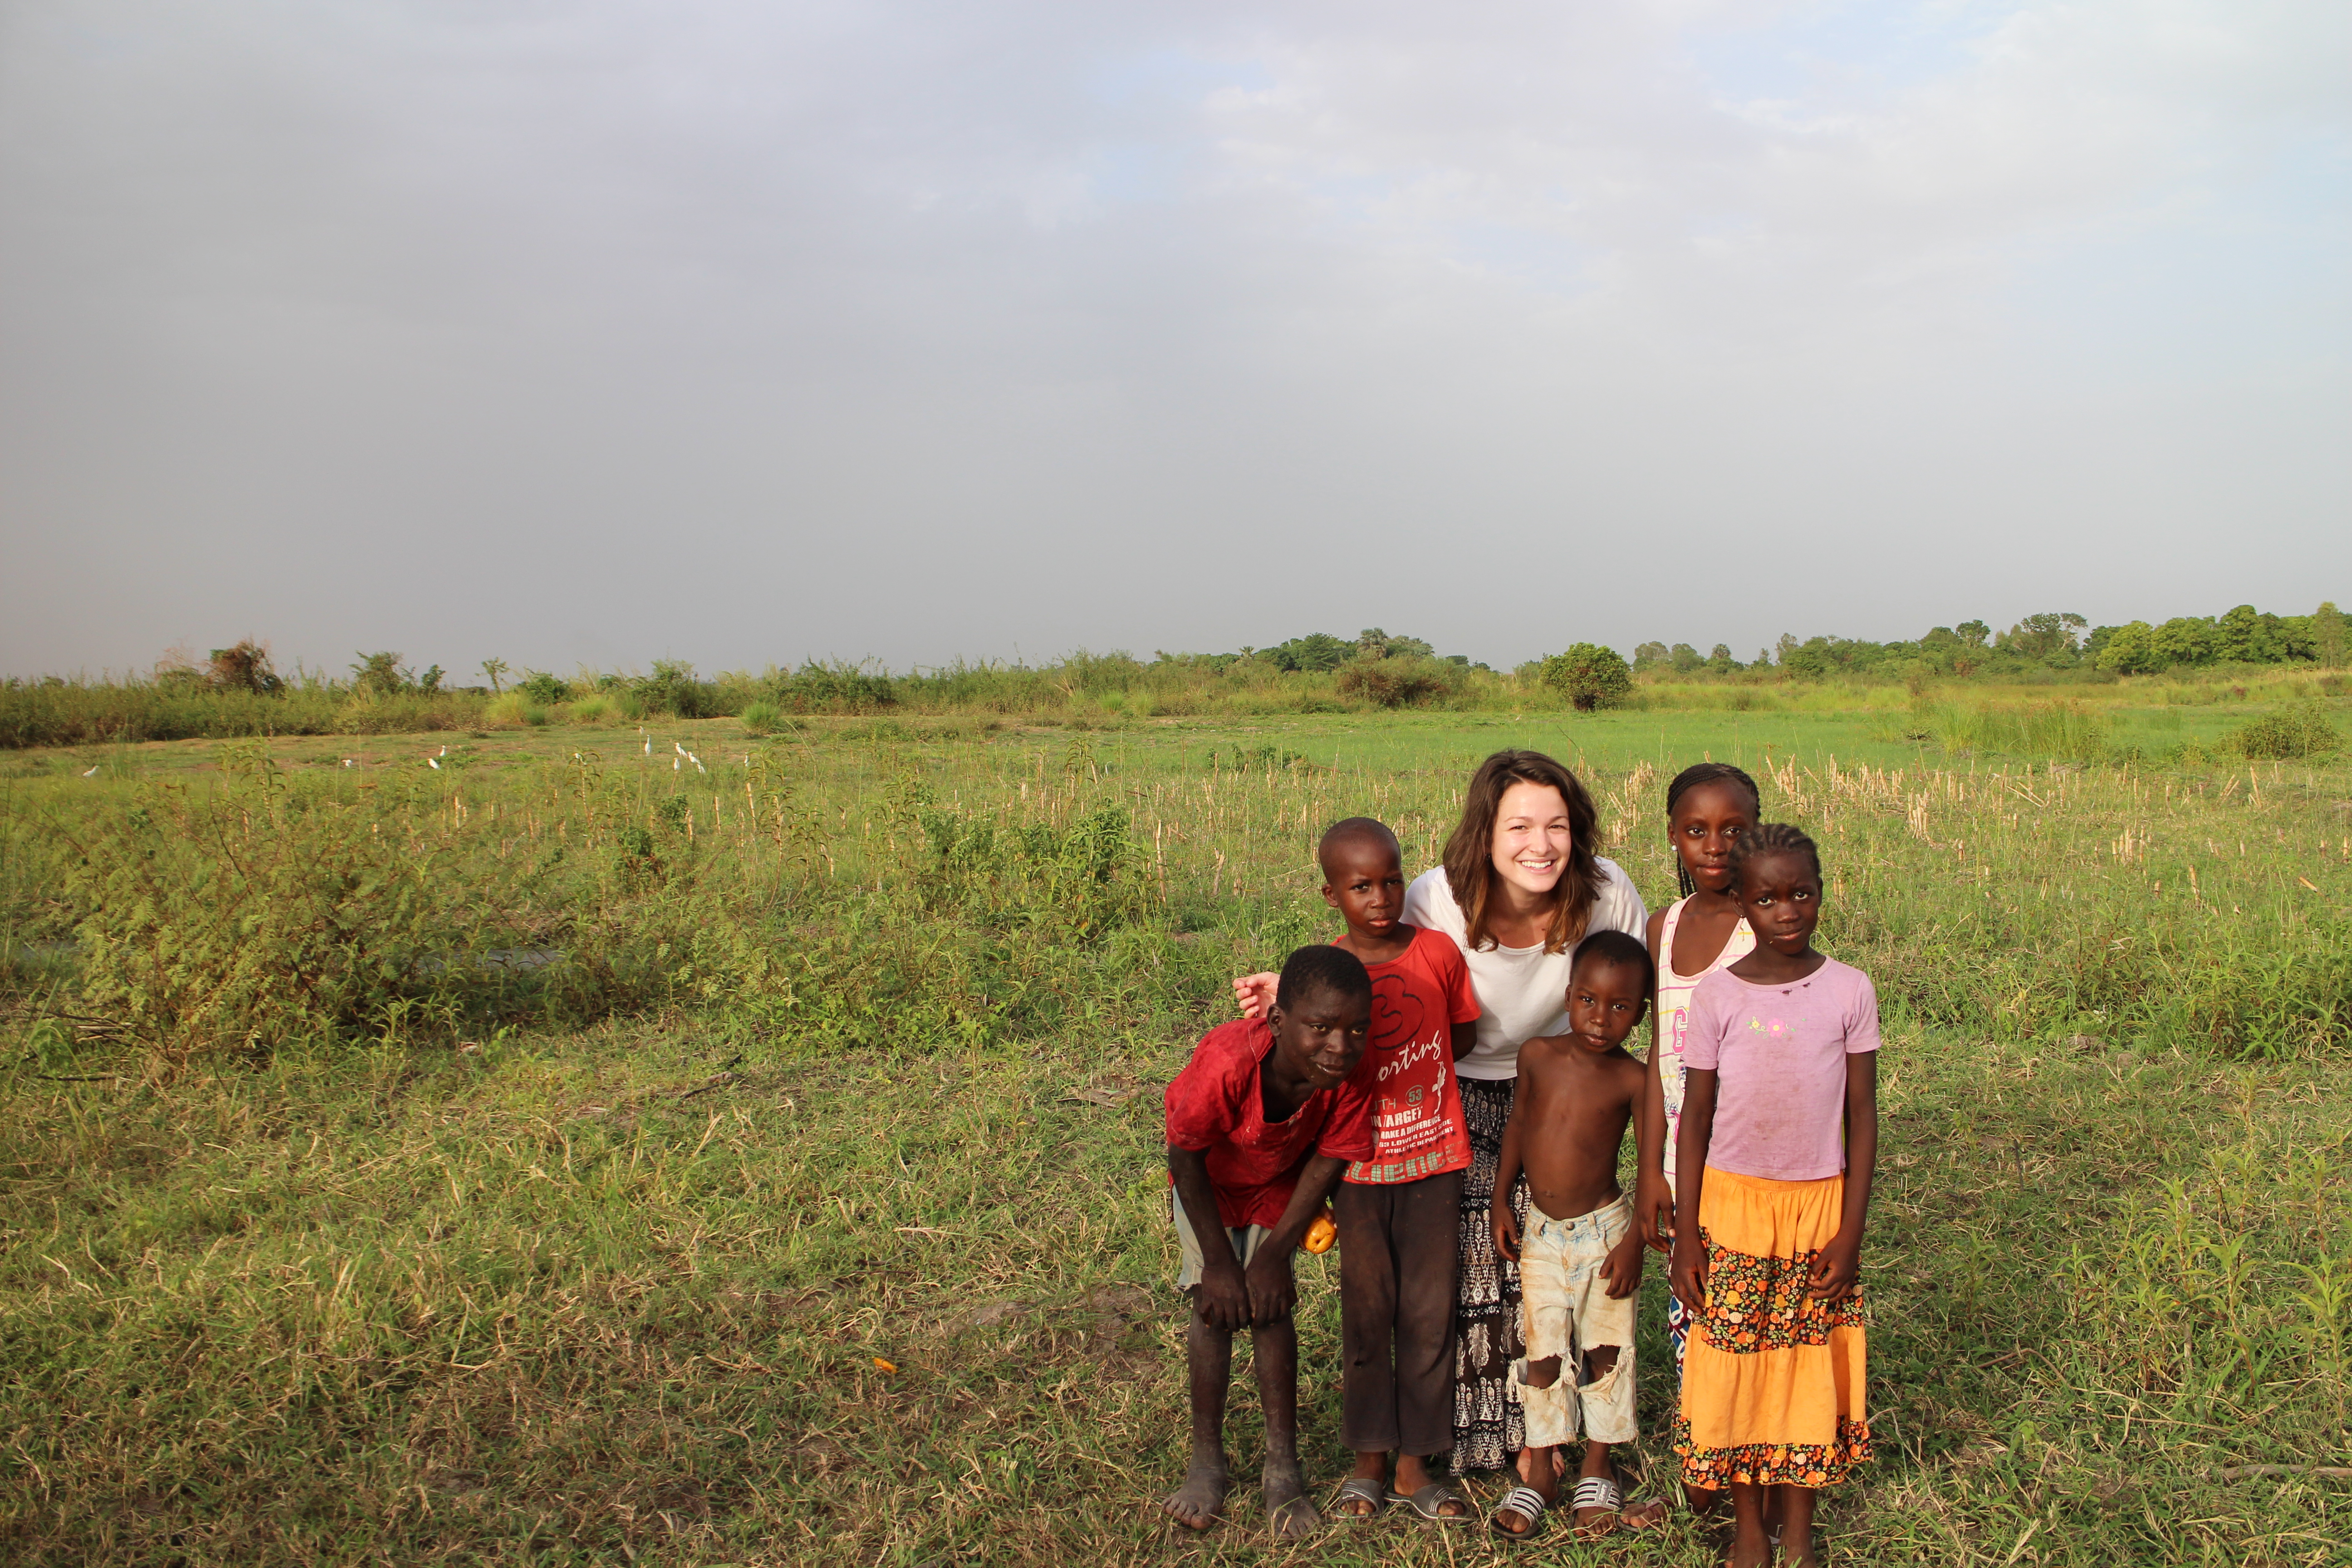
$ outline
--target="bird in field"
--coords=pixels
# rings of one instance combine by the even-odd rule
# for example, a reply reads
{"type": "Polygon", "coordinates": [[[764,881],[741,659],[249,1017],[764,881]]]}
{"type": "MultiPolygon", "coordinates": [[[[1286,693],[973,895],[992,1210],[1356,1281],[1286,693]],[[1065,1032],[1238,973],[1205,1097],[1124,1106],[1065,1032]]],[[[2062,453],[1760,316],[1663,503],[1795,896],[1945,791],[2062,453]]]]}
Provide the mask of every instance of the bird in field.
{"type": "Polygon", "coordinates": [[[86,771],[80,776],[87,778],[93,777],[99,773],[100,765],[94,765],[91,769],[86,771]]]}
{"type": "Polygon", "coordinates": [[[438,772],[440,764],[437,758],[428,758],[428,765],[435,770],[438,772]]]}

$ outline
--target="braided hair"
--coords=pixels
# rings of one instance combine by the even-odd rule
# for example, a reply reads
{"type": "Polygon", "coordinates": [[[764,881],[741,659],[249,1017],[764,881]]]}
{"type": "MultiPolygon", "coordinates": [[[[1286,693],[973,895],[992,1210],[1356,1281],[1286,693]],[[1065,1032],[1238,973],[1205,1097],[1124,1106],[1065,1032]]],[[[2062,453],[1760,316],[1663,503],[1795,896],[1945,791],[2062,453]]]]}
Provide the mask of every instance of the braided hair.
{"type": "MultiPolygon", "coordinates": [[[[1728,782],[1746,789],[1755,802],[1757,816],[1761,815],[1760,791],[1750,774],[1734,764],[1708,762],[1686,767],[1669,783],[1666,793],[1666,809],[1671,843],[1673,809],[1680,797],[1690,790],[1706,784],[1728,782]]],[[[1678,852],[1675,857],[1675,868],[1680,896],[1689,897],[1698,889],[1678,852]]]]}
{"type": "Polygon", "coordinates": [[[1737,837],[1729,853],[1729,866],[1736,887],[1738,883],[1743,867],[1750,861],[1780,854],[1801,854],[1811,861],[1817,881],[1822,871],[1816,844],[1801,829],[1786,823],[1761,824],[1737,837]]]}

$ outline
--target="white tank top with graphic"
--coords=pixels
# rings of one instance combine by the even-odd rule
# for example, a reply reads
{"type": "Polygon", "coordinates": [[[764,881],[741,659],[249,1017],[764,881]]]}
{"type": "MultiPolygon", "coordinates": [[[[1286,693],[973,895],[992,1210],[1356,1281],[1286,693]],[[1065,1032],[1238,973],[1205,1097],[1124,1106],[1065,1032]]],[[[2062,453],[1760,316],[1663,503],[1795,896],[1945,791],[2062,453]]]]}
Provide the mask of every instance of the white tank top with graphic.
{"type": "Polygon", "coordinates": [[[1662,1089],[1667,1124],[1664,1160],[1664,1175],[1671,1185],[1675,1180],[1675,1152],[1685,1080],[1683,1050],[1691,1000],[1697,984],[1708,974],[1725,968],[1753,951],[1756,939],[1744,918],[1738,922],[1713,963],[1696,973],[1685,976],[1675,971],[1672,955],[1678,921],[1688,900],[1676,900],[1666,911],[1661,931],[1657,963],[1656,1022],[1662,1089]]]}

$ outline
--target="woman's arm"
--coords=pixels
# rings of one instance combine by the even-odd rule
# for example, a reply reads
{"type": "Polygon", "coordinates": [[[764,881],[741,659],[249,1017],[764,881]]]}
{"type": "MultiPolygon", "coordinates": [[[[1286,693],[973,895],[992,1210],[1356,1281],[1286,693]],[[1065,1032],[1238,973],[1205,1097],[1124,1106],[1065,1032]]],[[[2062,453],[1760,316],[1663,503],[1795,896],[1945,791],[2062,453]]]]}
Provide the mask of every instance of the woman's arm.
{"type": "Polygon", "coordinates": [[[1717,1069],[1686,1066],[1684,1100],[1677,1146],[1678,1204],[1688,1203],[1693,1224],[1676,1226],[1672,1248],[1669,1277],[1672,1292],[1688,1311],[1696,1312],[1704,1308],[1706,1268],[1696,1216],[1700,1214],[1706,1164],[1717,1101],[1718,1076],[1717,1069]]]}
{"type": "Polygon", "coordinates": [[[1858,1280],[1858,1263],[1874,1179],[1878,1140],[1875,1087],[1877,1052],[1870,1051],[1847,1055],[1845,1108],[1847,1159],[1840,1230],[1815,1261],[1809,1281],[1810,1294],[1818,1300],[1840,1300],[1852,1293],[1858,1280]]]}

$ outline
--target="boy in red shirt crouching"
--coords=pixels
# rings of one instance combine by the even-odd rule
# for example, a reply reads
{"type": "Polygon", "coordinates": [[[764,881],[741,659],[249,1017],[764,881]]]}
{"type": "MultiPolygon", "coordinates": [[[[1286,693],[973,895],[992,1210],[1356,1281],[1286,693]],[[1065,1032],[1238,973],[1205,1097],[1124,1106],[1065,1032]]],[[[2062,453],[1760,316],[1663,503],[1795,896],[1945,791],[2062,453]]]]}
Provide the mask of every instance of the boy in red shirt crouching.
{"type": "Polygon", "coordinates": [[[1360,960],[1337,947],[1311,946],[1294,952],[1281,972],[1275,1004],[1264,1019],[1243,1019],[1211,1031],[1165,1093],[1166,1137],[1182,1267],[1177,1286],[1193,1299],[1187,1327],[1192,1454],[1186,1480],[1163,1507],[1187,1528],[1205,1530],[1219,1518],[1229,1479],[1222,1436],[1234,1330],[1249,1326],[1266,1433],[1262,1489],[1276,1535],[1297,1540],[1313,1532],[1320,1518],[1307,1497],[1297,1451],[1297,1349],[1293,1260],[1302,1238],[1348,1165],[1374,1153],[1370,1093],[1349,1079],[1364,1053],[1369,1033],[1372,985],[1360,960]]]}

